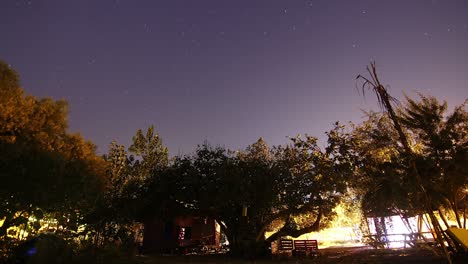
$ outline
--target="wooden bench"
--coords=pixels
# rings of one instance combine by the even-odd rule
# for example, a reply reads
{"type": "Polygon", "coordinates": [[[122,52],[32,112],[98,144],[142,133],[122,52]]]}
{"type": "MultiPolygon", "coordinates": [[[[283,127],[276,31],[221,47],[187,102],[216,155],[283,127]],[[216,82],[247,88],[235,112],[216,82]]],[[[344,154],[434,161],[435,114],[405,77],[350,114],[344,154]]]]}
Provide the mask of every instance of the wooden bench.
{"type": "Polygon", "coordinates": [[[297,255],[307,255],[305,256],[312,255],[317,255],[318,253],[318,245],[317,240],[294,240],[294,253],[297,255]]]}
{"type": "Polygon", "coordinates": [[[279,245],[278,249],[282,251],[292,251],[294,249],[293,240],[291,239],[282,239],[279,241],[279,245]]]}
{"type": "Polygon", "coordinates": [[[272,253],[274,253],[276,257],[282,258],[284,257],[288,258],[292,256],[294,248],[293,240],[291,239],[280,239],[272,243],[272,253]]]}

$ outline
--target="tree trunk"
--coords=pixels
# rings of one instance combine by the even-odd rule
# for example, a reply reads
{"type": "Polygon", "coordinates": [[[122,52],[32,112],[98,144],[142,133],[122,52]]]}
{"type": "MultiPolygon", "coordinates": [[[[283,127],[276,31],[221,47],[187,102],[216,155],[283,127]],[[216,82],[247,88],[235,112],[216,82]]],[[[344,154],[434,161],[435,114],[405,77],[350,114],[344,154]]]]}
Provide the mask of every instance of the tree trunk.
{"type": "Polygon", "coordinates": [[[12,217],[11,215],[7,215],[2,225],[1,227],[0,225],[0,238],[7,235],[7,230],[10,226],[12,221],[12,217]]]}
{"type": "Polygon", "coordinates": [[[289,223],[287,220],[286,222],[282,228],[275,233],[270,236],[266,241],[271,242],[272,242],[284,236],[298,237],[303,234],[312,232],[317,231],[319,230],[320,220],[321,222],[322,214],[320,210],[319,209],[319,213],[314,223],[313,224],[303,228],[299,229],[292,229],[289,227],[289,223]]]}
{"type": "Polygon", "coordinates": [[[409,232],[410,231],[412,233],[414,233],[414,231],[412,227],[410,222],[409,221],[407,217],[400,212],[400,218],[402,221],[406,226],[409,232]]]}
{"type": "Polygon", "coordinates": [[[418,233],[422,233],[423,216],[422,214],[420,215],[418,215],[418,223],[417,230],[418,228],[418,233]]]}
{"type": "Polygon", "coordinates": [[[375,225],[376,238],[376,242],[375,244],[376,248],[385,248],[386,244],[386,237],[387,237],[384,225],[385,225],[384,217],[373,217],[374,227],[375,225]]]}
{"type": "Polygon", "coordinates": [[[269,254],[268,250],[270,243],[265,240],[264,236],[260,236],[251,227],[247,217],[243,217],[239,222],[235,224],[229,225],[226,232],[229,241],[230,255],[237,257],[241,257],[249,259],[256,259],[254,258],[265,256],[269,254]]]}
{"type": "Polygon", "coordinates": [[[438,212],[446,227],[447,228],[449,228],[450,227],[447,220],[446,219],[445,215],[443,213],[439,207],[438,212]]]}
{"type": "Polygon", "coordinates": [[[456,195],[454,195],[454,199],[450,202],[452,209],[455,215],[456,220],[459,228],[462,228],[462,225],[459,213],[458,212],[458,206],[456,202],[456,195]]]}
{"type": "Polygon", "coordinates": [[[465,194],[465,199],[463,200],[465,200],[463,208],[463,218],[464,216],[463,228],[467,229],[466,228],[466,212],[467,210],[466,205],[468,201],[468,195],[465,194]]]}

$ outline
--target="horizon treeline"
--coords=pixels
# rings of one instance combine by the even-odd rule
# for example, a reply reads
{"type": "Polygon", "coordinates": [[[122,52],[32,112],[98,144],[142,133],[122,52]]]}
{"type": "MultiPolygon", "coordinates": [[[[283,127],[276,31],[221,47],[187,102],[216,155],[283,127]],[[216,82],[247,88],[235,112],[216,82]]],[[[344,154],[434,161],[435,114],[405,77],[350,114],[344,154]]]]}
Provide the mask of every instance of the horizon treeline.
{"type": "MultiPolygon", "coordinates": [[[[232,254],[257,255],[265,251],[269,243],[283,236],[298,236],[308,232],[320,230],[333,220],[334,208],[344,200],[355,205],[366,216],[380,216],[399,215],[405,217],[426,214],[427,200],[448,227],[448,219],[455,219],[459,228],[466,228],[468,197],[468,114],[466,110],[466,101],[449,112],[447,104],[429,95],[419,94],[418,98],[405,97],[404,102],[395,106],[395,111],[369,111],[365,120],[359,124],[335,122],[326,133],[327,140],[324,146],[319,146],[316,137],[308,135],[291,137],[289,143],[270,147],[262,138],[242,150],[233,151],[205,142],[199,145],[193,153],[169,157],[169,152],[153,125],[144,130],[137,130],[130,146],[126,147],[113,140],[106,155],[98,156],[95,145],[78,134],[68,132],[68,105],[66,101],[26,95],[21,87],[18,74],[5,63],[0,61],[0,210],[0,239],[16,241],[47,231],[67,239],[82,239],[100,247],[117,240],[131,248],[134,235],[133,224],[151,219],[168,219],[180,215],[203,215],[216,219],[230,243],[232,254]],[[413,176],[415,168],[423,182],[416,181],[413,176]],[[394,128],[397,123],[402,131],[394,128]],[[273,234],[265,238],[266,232],[273,234]],[[408,144],[410,152],[404,149],[408,144]]],[[[385,230],[385,222],[379,230],[385,230]]]]}

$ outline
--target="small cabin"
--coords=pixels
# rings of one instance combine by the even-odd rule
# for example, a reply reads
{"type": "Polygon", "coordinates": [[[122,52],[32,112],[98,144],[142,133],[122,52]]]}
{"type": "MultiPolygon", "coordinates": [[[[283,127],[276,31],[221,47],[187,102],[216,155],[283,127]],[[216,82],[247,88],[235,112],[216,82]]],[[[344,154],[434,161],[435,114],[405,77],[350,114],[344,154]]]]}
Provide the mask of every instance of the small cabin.
{"type": "Polygon", "coordinates": [[[145,221],[144,225],[143,244],[143,251],[150,253],[182,253],[195,252],[203,250],[218,250],[220,247],[220,225],[213,219],[209,217],[191,216],[178,216],[170,220],[152,219],[145,221]]]}

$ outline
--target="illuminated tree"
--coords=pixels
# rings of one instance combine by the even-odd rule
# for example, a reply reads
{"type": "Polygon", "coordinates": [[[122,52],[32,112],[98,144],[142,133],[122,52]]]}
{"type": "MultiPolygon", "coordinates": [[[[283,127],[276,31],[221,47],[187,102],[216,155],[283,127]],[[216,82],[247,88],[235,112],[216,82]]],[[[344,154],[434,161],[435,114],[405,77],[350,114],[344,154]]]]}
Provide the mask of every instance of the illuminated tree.
{"type": "Polygon", "coordinates": [[[368,119],[358,126],[354,126],[353,134],[352,147],[355,154],[355,161],[358,168],[350,183],[361,201],[361,207],[365,216],[373,219],[376,227],[377,237],[376,245],[381,246],[385,246],[385,240],[387,233],[387,229],[384,217],[396,215],[400,215],[403,219],[420,214],[422,211],[420,200],[414,190],[414,184],[407,175],[408,169],[408,161],[406,156],[398,151],[398,135],[394,130],[390,120],[386,114],[368,113],[368,119]]]}
{"type": "MultiPolygon", "coordinates": [[[[467,120],[466,113],[463,109],[464,104],[455,108],[454,113],[446,114],[447,107],[445,103],[441,104],[434,98],[420,95],[421,100],[414,100],[407,97],[406,102],[402,107],[398,107],[396,113],[408,139],[411,143],[415,164],[423,180],[423,184],[432,203],[432,209],[439,212],[441,217],[447,224],[441,209],[445,208],[452,211],[460,227],[463,225],[461,216],[464,212],[465,203],[464,198],[467,182],[466,171],[467,135],[466,128],[467,120]]],[[[362,199],[362,207],[367,217],[376,216],[381,217],[395,215],[400,215],[403,220],[416,215],[420,215],[426,213],[424,198],[411,174],[410,161],[406,153],[401,151],[400,142],[389,117],[386,113],[368,113],[368,120],[353,129],[353,146],[359,167],[355,178],[350,182],[362,199]]],[[[383,219],[377,219],[378,232],[382,231],[381,235],[385,235],[385,228],[383,219]]]]}
{"type": "Polygon", "coordinates": [[[417,148],[412,148],[414,149],[416,164],[423,180],[423,184],[437,209],[442,206],[449,209],[454,213],[457,223],[460,228],[464,228],[465,225],[459,212],[465,214],[466,208],[466,190],[468,186],[468,114],[465,109],[466,103],[456,107],[452,113],[447,114],[447,102],[439,103],[436,98],[420,95],[420,100],[417,101],[407,97],[407,103],[404,108],[400,111],[401,117],[401,122],[414,139],[417,148]]]}
{"type": "Polygon", "coordinates": [[[451,264],[451,260],[443,240],[444,238],[449,239],[444,234],[440,225],[434,213],[434,200],[423,181],[423,176],[421,170],[417,165],[417,159],[411,145],[410,141],[392,104],[396,100],[388,94],[387,89],[381,84],[377,75],[375,63],[371,63],[370,67],[367,67],[368,77],[360,75],[356,78],[363,81],[362,86],[363,93],[366,90],[372,90],[377,96],[378,101],[381,107],[389,117],[392,122],[393,127],[398,135],[399,147],[398,149],[404,154],[407,160],[408,168],[406,172],[409,175],[412,182],[413,191],[422,203],[425,213],[429,215],[432,226],[435,233],[434,237],[442,248],[447,259],[451,264]]]}
{"type": "Polygon", "coordinates": [[[4,237],[9,227],[29,224],[33,219],[35,229],[38,229],[38,222],[46,212],[51,215],[66,229],[77,231],[77,224],[85,213],[92,206],[103,187],[104,180],[104,161],[95,154],[95,147],[92,143],[85,141],[79,134],[70,134],[66,131],[67,127],[67,105],[65,101],[57,101],[50,99],[38,99],[32,96],[24,96],[23,90],[19,86],[18,75],[4,63],[0,61],[0,182],[0,219],[4,219],[0,231],[0,237],[4,237]]]}

